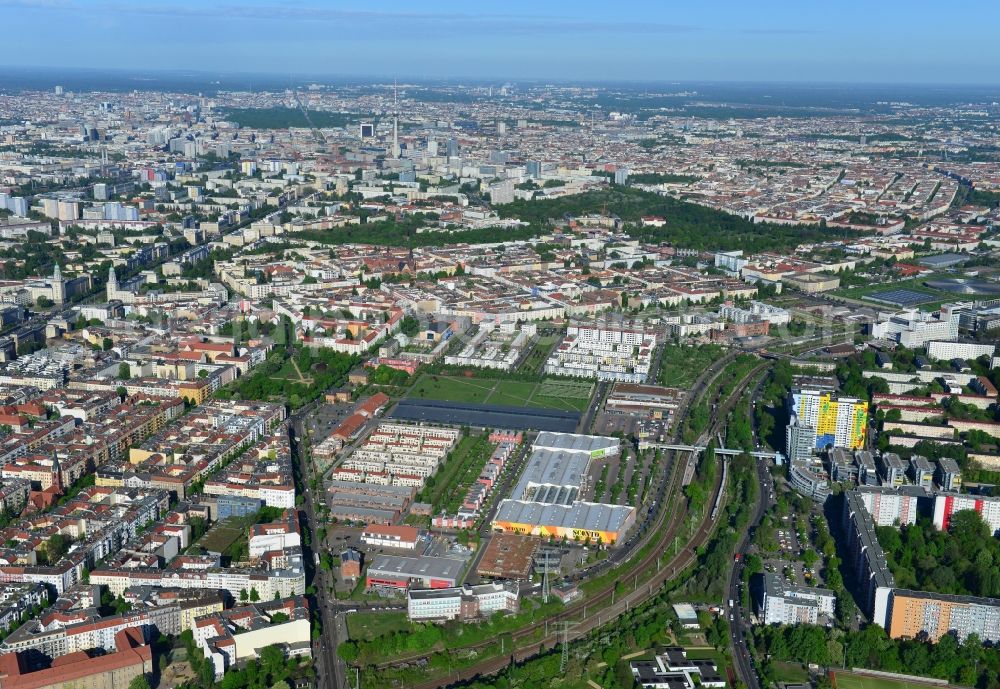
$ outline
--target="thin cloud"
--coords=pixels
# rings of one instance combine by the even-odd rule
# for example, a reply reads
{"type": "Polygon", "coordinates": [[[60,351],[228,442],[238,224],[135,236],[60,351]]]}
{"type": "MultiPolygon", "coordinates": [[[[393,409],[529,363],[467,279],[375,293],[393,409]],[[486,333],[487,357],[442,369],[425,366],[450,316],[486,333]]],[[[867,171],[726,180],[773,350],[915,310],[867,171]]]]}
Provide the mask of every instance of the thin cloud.
{"type": "Polygon", "coordinates": [[[804,28],[749,28],[741,30],[741,33],[755,35],[810,35],[820,33],[818,29],[804,28]]]}
{"type": "Polygon", "coordinates": [[[345,24],[361,22],[378,24],[399,23],[411,26],[416,23],[429,24],[456,29],[481,29],[496,33],[524,34],[529,33],[639,33],[648,34],[683,33],[701,30],[695,26],[657,22],[604,21],[561,16],[451,13],[402,11],[396,12],[361,9],[344,9],[305,5],[253,5],[243,4],[177,5],[163,6],[125,2],[88,3],[84,6],[77,0],[0,0],[0,7],[27,9],[38,9],[87,12],[102,12],[143,16],[161,16],[232,20],[326,22],[345,24]]]}

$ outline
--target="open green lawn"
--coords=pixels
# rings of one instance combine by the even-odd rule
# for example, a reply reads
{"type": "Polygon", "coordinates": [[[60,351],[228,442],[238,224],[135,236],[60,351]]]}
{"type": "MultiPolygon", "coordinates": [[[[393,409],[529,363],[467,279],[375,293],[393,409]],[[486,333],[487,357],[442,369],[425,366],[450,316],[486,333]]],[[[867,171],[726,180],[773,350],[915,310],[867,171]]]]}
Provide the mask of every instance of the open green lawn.
{"type": "Polygon", "coordinates": [[[244,535],[246,528],[239,519],[232,518],[226,520],[210,529],[198,542],[199,546],[211,552],[225,553],[244,535]]]}
{"type": "Polygon", "coordinates": [[[591,383],[574,381],[552,380],[533,382],[425,374],[418,379],[411,389],[410,397],[478,404],[490,404],[523,407],[539,407],[582,412],[587,408],[593,388],[591,383]]]}
{"type": "Polygon", "coordinates": [[[933,685],[917,682],[878,677],[836,672],[836,689],[926,689],[933,685]]]}
{"type": "Polygon", "coordinates": [[[524,406],[525,400],[529,399],[535,391],[538,383],[513,381],[503,381],[502,385],[498,386],[489,397],[489,403],[513,406],[524,406]]]}
{"type": "Polygon", "coordinates": [[[780,682],[795,683],[807,683],[809,678],[809,673],[803,665],[797,663],[777,662],[772,662],[772,669],[776,680],[780,682]]]}
{"type": "Polygon", "coordinates": [[[405,612],[359,612],[346,615],[348,632],[351,639],[359,639],[370,640],[392,632],[411,629],[405,612]]]}
{"type": "Polygon", "coordinates": [[[727,669],[731,663],[728,653],[719,652],[711,648],[693,648],[687,647],[687,658],[694,660],[710,660],[714,661],[720,674],[726,678],[727,669]]]}

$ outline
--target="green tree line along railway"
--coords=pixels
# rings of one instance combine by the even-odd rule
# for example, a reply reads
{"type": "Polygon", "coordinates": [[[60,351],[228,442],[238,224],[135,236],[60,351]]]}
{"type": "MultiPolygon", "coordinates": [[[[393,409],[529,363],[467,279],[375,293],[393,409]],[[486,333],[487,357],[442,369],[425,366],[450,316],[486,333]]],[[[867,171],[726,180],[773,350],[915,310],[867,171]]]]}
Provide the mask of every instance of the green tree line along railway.
{"type": "MultiPolygon", "coordinates": [[[[498,672],[511,663],[521,662],[554,647],[563,640],[573,641],[610,622],[654,595],[663,584],[696,562],[699,548],[707,543],[714,529],[713,513],[717,515],[719,511],[706,509],[697,529],[684,545],[664,564],[659,559],[672,545],[684,525],[683,510],[675,510],[669,517],[665,505],[669,499],[676,497],[683,474],[676,461],[672,465],[663,496],[658,505],[656,520],[646,539],[639,541],[622,561],[628,562],[633,553],[640,552],[642,557],[626,572],[612,578],[600,589],[569,605],[562,612],[543,620],[535,622],[511,633],[512,647],[509,653],[489,657],[452,673],[412,685],[416,689],[434,689],[498,672]],[[559,624],[571,622],[574,626],[563,634],[559,630],[559,624]],[[633,586],[631,591],[622,592],[621,588],[631,577],[633,586]]],[[[723,423],[738,402],[745,385],[771,364],[766,362],[756,366],[742,377],[727,400],[717,408],[706,436],[711,437],[720,431],[723,423]]],[[[691,390],[699,394],[711,386],[734,357],[726,356],[713,364],[698,380],[691,390]]],[[[724,472],[718,472],[709,504],[722,508],[725,499],[723,478],[724,472]]],[[[398,667],[402,664],[426,660],[433,653],[422,653],[374,665],[376,669],[398,667]]],[[[461,647],[462,652],[470,652],[487,648],[496,643],[496,638],[461,647]]],[[[671,434],[676,435],[684,419],[678,418],[671,434]]],[[[684,417],[693,405],[689,404],[682,413],[684,417]]]]}

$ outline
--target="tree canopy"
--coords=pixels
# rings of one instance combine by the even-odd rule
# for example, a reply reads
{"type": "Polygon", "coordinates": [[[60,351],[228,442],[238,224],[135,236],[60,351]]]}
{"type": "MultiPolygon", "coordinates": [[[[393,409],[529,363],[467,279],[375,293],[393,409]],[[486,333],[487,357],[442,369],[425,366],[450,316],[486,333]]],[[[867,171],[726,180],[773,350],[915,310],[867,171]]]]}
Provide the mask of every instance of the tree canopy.
{"type": "Polygon", "coordinates": [[[978,513],[973,510],[963,510],[951,515],[948,531],[938,531],[930,521],[923,519],[912,525],[905,525],[898,529],[890,526],[877,528],[878,540],[884,551],[898,587],[952,594],[994,597],[1000,596],[1000,541],[996,539],[978,513]]]}

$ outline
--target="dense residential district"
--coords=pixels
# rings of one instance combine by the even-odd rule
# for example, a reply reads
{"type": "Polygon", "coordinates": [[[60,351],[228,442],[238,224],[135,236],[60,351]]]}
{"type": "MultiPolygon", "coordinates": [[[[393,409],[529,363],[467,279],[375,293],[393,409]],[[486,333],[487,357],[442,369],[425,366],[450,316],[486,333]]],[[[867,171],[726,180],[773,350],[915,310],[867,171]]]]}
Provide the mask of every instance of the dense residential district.
{"type": "Polygon", "coordinates": [[[0,685],[5,689],[398,687],[728,687],[1000,686],[1000,411],[1000,160],[992,102],[945,105],[882,103],[868,111],[735,109],[704,100],[695,109],[661,107],[649,92],[509,84],[465,88],[400,83],[211,92],[24,90],[0,97],[0,685]]]}

